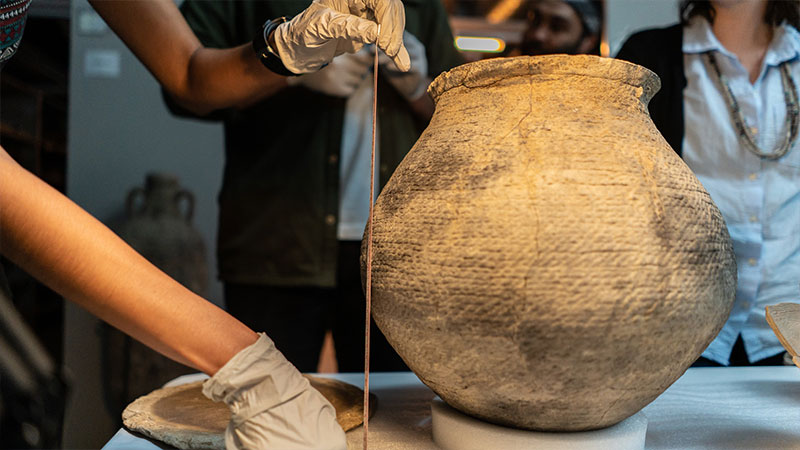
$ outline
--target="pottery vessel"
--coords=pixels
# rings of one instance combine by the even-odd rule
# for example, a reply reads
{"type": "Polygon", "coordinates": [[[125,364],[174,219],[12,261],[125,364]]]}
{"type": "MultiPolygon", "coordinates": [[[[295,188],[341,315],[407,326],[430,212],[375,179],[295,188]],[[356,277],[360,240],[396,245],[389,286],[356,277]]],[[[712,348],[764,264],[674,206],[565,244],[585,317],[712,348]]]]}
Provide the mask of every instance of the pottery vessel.
{"type": "Polygon", "coordinates": [[[639,66],[614,59],[564,55],[485,60],[460,66],[438,77],[428,90],[437,105],[432,121],[379,196],[375,208],[373,238],[372,309],[375,320],[391,344],[420,379],[450,405],[467,414],[501,425],[535,430],[578,431],[612,426],[639,411],[679,378],[718,333],[730,312],[736,288],[736,268],[732,245],[721,214],[702,185],[656,130],[646,106],[661,84],[655,74],[639,66]]]}

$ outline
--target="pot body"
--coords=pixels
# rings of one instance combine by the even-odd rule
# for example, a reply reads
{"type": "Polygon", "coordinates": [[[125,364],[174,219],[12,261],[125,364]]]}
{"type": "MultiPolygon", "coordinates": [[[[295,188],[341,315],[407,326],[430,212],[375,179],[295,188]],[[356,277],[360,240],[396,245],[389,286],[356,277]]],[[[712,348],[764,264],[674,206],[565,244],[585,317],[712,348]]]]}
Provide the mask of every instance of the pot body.
{"type": "Polygon", "coordinates": [[[507,426],[548,431],[579,431],[611,426],[639,411],[679,378],[718,333],[730,313],[736,287],[736,267],[731,243],[723,218],[704,188],[655,128],[646,107],[659,85],[656,75],[641,67],[617,60],[586,56],[548,56],[486,60],[461,66],[436,78],[429,91],[437,103],[432,121],[379,196],[375,207],[373,237],[372,311],[377,324],[410,368],[448,404],[472,416],[507,426]]]}

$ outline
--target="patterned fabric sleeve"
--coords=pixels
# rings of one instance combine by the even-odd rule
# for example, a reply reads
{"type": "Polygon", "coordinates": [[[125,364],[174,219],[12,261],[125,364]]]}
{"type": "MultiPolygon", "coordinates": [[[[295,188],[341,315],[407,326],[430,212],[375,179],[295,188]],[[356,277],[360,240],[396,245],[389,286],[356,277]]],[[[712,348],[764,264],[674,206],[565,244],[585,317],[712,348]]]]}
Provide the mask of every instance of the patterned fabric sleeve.
{"type": "Polygon", "coordinates": [[[27,13],[31,0],[0,0],[0,69],[4,64],[16,52],[23,34],[27,13]]]}

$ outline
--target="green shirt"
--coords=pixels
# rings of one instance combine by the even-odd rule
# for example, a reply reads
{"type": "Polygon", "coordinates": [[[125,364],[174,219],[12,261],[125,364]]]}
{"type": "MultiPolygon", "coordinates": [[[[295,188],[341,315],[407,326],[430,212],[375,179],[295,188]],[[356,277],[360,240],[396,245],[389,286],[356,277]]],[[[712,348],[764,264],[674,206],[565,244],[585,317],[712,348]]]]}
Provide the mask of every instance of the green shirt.
{"type": "MultiPolygon", "coordinates": [[[[336,277],[337,229],[339,206],[339,156],[346,99],[328,96],[300,87],[290,87],[245,110],[224,112],[226,161],[219,200],[220,210],[217,252],[220,279],[227,282],[292,286],[334,286],[336,277]]],[[[265,21],[282,16],[291,17],[307,7],[308,1],[276,0],[265,1],[243,0],[187,1],[181,7],[184,16],[203,44],[209,47],[224,48],[249,43],[265,21]]],[[[406,102],[386,81],[378,79],[378,120],[380,128],[380,186],[384,185],[395,168],[416,141],[425,125],[417,120],[406,102]]],[[[406,28],[425,45],[431,78],[463,62],[455,48],[445,12],[439,0],[405,0],[406,28]]]]}

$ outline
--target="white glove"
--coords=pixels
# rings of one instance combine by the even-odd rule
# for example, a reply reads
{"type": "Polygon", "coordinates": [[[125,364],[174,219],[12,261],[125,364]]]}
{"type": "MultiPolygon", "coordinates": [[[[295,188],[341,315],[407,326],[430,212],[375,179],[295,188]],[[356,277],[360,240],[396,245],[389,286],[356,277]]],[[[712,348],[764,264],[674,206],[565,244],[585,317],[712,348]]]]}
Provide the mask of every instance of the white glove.
{"type": "Polygon", "coordinates": [[[335,57],[330,64],[315,72],[295,77],[287,77],[288,85],[300,85],[312,90],[333,96],[342,97],[348,97],[353,94],[358,87],[369,73],[373,63],[373,54],[364,47],[356,53],[348,53],[335,57]]]}
{"type": "Polygon", "coordinates": [[[225,433],[226,449],[346,449],[345,433],[336,421],[336,413],[333,407],[309,382],[275,347],[272,341],[263,332],[255,343],[239,352],[224,365],[215,375],[203,383],[203,395],[215,401],[223,401],[231,408],[232,416],[225,433]]]}
{"type": "Polygon", "coordinates": [[[405,12],[401,0],[314,0],[308,8],[289,21],[278,26],[272,34],[277,52],[286,68],[294,73],[301,74],[315,71],[342,53],[358,51],[364,44],[377,42],[379,48],[392,58],[399,69],[405,71],[410,67],[409,55],[402,42],[403,31],[405,26],[405,12]],[[380,36],[376,22],[381,25],[380,36]]]}
{"type": "Polygon", "coordinates": [[[427,88],[431,81],[428,75],[428,64],[424,45],[412,34],[405,30],[403,39],[409,53],[411,66],[409,71],[398,71],[393,63],[390,65],[390,59],[384,54],[379,54],[380,71],[393,86],[402,95],[409,101],[413,101],[419,98],[426,92],[427,88]]]}

